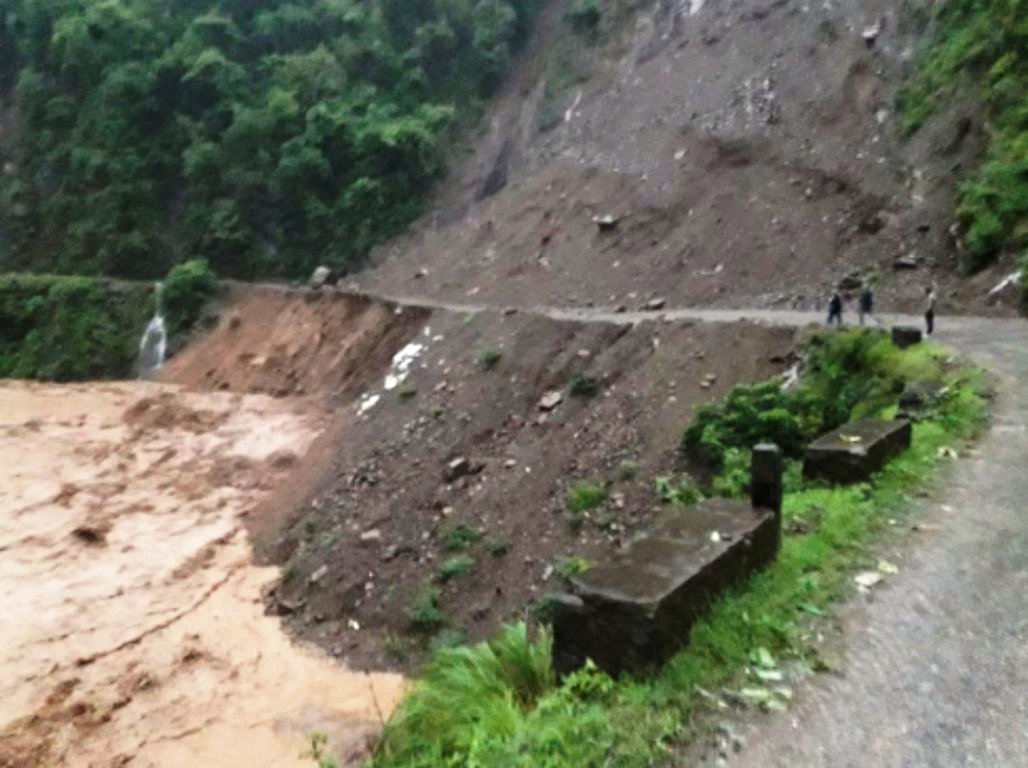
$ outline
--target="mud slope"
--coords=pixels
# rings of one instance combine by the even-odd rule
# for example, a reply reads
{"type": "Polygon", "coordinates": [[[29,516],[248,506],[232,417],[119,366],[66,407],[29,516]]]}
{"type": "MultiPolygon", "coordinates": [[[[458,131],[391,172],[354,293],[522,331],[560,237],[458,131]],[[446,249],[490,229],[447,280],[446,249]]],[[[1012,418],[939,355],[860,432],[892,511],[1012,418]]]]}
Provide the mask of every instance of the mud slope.
{"type": "Polygon", "coordinates": [[[657,294],[681,306],[816,307],[834,282],[856,270],[877,281],[880,307],[894,311],[916,309],[926,284],[936,278],[947,311],[1012,311],[987,306],[984,298],[1008,264],[967,281],[955,275],[956,246],[950,234],[956,185],[978,156],[984,127],[975,104],[958,102],[910,141],[900,136],[894,107],[896,91],[920,37],[912,31],[915,6],[879,0],[804,3],[794,0],[604,2],[606,18],[595,42],[573,34],[561,16],[568,2],[557,2],[544,18],[535,45],[489,116],[489,127],[439,193],[437,206],[409,234],[377,250],[374,268],[356,281],[376,291],[520,305],[636,305],[657,294]],[[616,231],[600,235],[591,218],[608,213],[621,218],[616,231]],[[916,256],[919,269],[898,271],[893,268],[898,256],[916,256]],[[879,25],[881,31],[870,46],[861,33],[879,25]]]}
{"type": "Polygon", "coordinates": [[[676,473],[675,448],[696,404],[722,396],[734,383],[764,378],[788,367],[794,332],[743,323],[716,326],[655,322],[620,327],[605,323],[560,322],[517,314],[486,313],[464,316],[437,311],[391,374],[352,406],[330,478],[277,544],[285,575],[271,602],[297,632],[361,668],[414,665],[437,634],[417,632],[410,615],[420,596],[439,589],[439,611],[447,629],[477,641],[539,604],[546,592],[561,588],[557,567],[566,557],[600,558],[645,528],[662,506],[654,491],[655,478],[676,473]],[[575,521],[564,503],[569,486],[584,479],[607,486],[608,502],[575,521]],[[577,375],[595,378],[599,390],[594,398],[571,397],[567,388],[577,375]],[[443,575],[444,562],[458,556],[471,558],[468,573],[443,575]],[[466,476],[445,478],[448,463],[463,456],[470,466],[466,476]],[[549,413],[538,408],[543,394],[563,391],[564,401],[549,413]]]}
{"type": "Polygon", "coordinates": [[[410,308],[399,310],[393,305],[330,291],[292,291],[270,287],[236,285],[231,287],[218,326],[170,361],[161,372],[159,380],[195,390],[269,394],[280,397],[303,395],[350,398],[359,394],[387,368],[393,355],[419,330],[428,312],[410,308]]]}

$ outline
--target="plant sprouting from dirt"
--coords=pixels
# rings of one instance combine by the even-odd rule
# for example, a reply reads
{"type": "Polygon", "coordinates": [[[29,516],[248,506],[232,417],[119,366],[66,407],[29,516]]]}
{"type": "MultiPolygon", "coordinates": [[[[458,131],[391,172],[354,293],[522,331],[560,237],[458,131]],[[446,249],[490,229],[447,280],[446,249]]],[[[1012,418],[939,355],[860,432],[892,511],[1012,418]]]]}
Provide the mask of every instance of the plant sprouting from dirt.
{"type": "Polygon", "coordinates": [[[406,613],[413,629],[419,633],[429,634],[439,629],[444,624],[444,617],[439,607],[440,591],[432,586],[425,586],[417,594],[411,604],[407,609],[406,613]]]}
{"type": "Polygon", "coordinates": [[[583,480],[572,486],[567,493],[567,505],[572,512],[580,514],[597,508],[607,499],[607,492],[604,487],[595,483],[583,480]]]}
{"type": "Polygon", "coordinates": [[[460,555],[447,559],[443,564],[440,570],[440,577],[442,581],[446,582],[456,578],[462,577],[471,573],[475,565],[475,559],[467,555],[460,555]]]}
{"type": "Polygon", "coordinates": [[[490,371],[496,368],[502,360],[503,354],[498,348],[490,347],[481,351],[478,358],[478,364],[483,371],[490,371]]]}
{"type": "Polygon", "coordinates": [[[568,386],[569,394],[574,397],[585,399],[593,398],[600,392],[601,386],[599,380],[594,377],[582,374],[577,374],[571,380],[568,386]]]}
{"type": "Polygon", "coordinates": [[[483,537],[482,533],[464,524],[458,524],[444,534],[443,541],[444,548],[449,551],[454,552],[466,550],[474,544],[480,541],[483,537]]]}
{"type": "Polygon", "coordinates": [[[592,565],[587,559],[580,557],[571,557],[562,560],[557,566],[556,571],[563,579],[568,580],[589,570],[592,565]]]}

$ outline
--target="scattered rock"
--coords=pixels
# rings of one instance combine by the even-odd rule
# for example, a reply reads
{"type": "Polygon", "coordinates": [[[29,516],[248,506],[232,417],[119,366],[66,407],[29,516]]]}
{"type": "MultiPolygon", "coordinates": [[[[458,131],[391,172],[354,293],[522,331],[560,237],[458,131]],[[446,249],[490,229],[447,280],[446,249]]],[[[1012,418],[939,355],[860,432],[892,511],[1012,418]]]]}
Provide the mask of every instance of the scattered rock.
{"type": "Polygon", "coordinates": [[[417,270],[414,275],[414,279],[423,279],[429,275],[428,269],[423,267],[417,270]]]}
{"type": "Polygon", "coordinates": [[[920,257],[916,254],[911,253],[897,258],[893,264],[894,269],[899,270],[917,270],[920,266],[920,257]]]}
{"type": "Polygon", "coordinates": [[[311,574],[309,578],[309,583],[313,585],[319,583],[327,574],[329,569],[327,565],[322,565],[311,574]]]}
{"type": "Polygon", "coordinates": [[[646,303],[643,308],[646,311],[658,311],[664,308],[668,302],[663,298],[654,298],[646,303]]]}
{"type": "Polygon", "coordinates": [[[563,392],[556,390],[547,393],[542,397],[538,405],[539,409],[545,412],[549,412],[554,410],[563,402],[564,398],[563,392]]]}
{"type": "Polygon", "coordinates": [[[361,544],[372,544],[381,542],[382,538],[382,534],[380,530],[376,529],[371,529],[361,534],[360,539],[361,544]]]}
{"type": "Polygon", "coordinates": [[[1022,280],[1021,272],[1017,271],[1007,276],[993,288],[989,292],[986,299],[989,304],[1004,303],[1012,303],[1019,300],[1019,290],[1022,280]]]}
{"type": "Polygon", "coordinates": [[[451,483],[465,477],[481,473],[485,469],[485,464],[480,462],[476,463],[471,461],[465,457],[457,457],[448,463],[444,471],[444,478],[446,482],[451,483]]]}
{"type": "Polygon", "coordinates": [[[602,216],[594,216],[593,221],[597,226],[601,233],[608,233],[614,231],[618,226],[620,219],[610,214],[606,214],[602,216]]]}
{"type": "Polygon", "coordinates": [[[319,266],[314,271],[309,281],[310,288],[315,289],[320,289],[324,287],[329,283],[332,276],[332,272],[327,266],[319,266]]]}
{"type": "Polygon", "coordinates": [[[861,36],[865,43],[869,48],[874,46],[877,39],[884,30],[885,24],[885,17],[880,17],[874,24],[868,26],[863,29],[861,36]]]}

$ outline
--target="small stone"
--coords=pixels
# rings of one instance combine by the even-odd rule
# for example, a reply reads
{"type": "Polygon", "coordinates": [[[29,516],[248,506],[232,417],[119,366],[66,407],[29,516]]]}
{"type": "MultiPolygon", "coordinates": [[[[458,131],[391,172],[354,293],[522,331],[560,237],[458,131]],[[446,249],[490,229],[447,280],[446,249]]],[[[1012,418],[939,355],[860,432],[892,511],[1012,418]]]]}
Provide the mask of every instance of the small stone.
{"type": "Polygon", "coordinates": [[[897,258],[893,264],[894,269],[899,270],[917,270],[920,266],[920,257],[916,254],[912,253],[897,258]]]}
{"type": "Polygon", "coordinates": [[[318,568],[310,575],[309,580],[310,584],[314,585],[321,581],[327,574],[329,569],[327,565],[323,565],[318,568]]]}
{"type": "Polygon", "coordinates": [[[593,221],[597,226],[600,232],[605,233],[614,231],[618,226],[620,219],[610,214],[605,214],[607,215],[593,217],[593,221]]]}
{"type": "Polygon", "coordinates": [[[328,284],[331,278],[332,274],[331,270],[325,266],[319,266],[313,272],[309,281],[309,286],[313,289],[319,289],[328,284]]]}
{"type": "Polygon", "coordinates": [[[379,543],[382,538],[382,534],[380,530],[376,529],[371,529],[361,534],[360,541],[363,544],[379,543]]]}
{"type": "Polygon", "coordinates": [[[545,394],[541,399],[538,405],[539,409],[545,412],[549,412],[554,410],[563,402],[564,396],[562,392],[558,390],[554,390],[545,394]]]}
{"type": "Polygon", "coordinates": [[[471,462],[465,457],[458,457],[449,462],[446,467],[444,473],[444,479],[448,482],[453,482],[460,478],[471,474],[472,470],[471,462]]]}
{"type": "Polygon", "coordinates": [[[658,311],[664,308],[668,302],[663,298],[654,298],[646,303],[644,306],[644,310],[649,311],[658,311]]]}

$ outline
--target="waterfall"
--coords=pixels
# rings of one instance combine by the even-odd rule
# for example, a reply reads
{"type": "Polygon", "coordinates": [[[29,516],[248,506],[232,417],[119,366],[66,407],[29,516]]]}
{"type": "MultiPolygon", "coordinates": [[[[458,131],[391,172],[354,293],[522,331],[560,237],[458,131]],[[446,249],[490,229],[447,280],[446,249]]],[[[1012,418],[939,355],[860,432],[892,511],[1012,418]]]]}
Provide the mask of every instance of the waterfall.
{"type": "Polygon", "coordinates": [[[162,283],[157,283],[155,287],[155,313],[146,328],[140,341],[138,366],[140,378],[149,379],[159,371],[165,360],[167,338],[165,322],[162,307],[162,283]]]}

